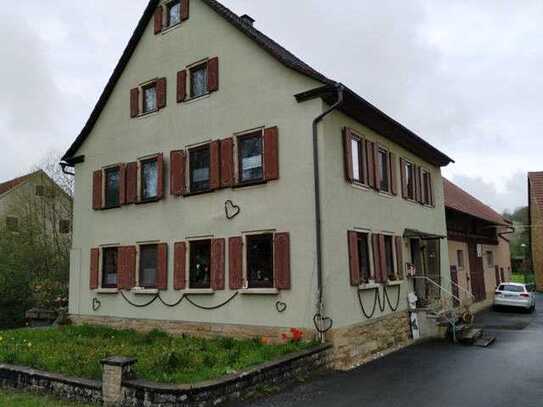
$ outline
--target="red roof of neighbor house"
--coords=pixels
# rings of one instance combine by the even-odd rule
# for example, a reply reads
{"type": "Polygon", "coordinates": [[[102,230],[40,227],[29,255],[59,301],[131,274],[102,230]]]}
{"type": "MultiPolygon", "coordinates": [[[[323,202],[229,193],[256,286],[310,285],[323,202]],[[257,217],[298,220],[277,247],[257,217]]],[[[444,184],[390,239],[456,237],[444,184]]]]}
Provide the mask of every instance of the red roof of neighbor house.
{"type": "Polygon", "coordinates": [[[14,179],[1,183],[0,184],[0,195],[2,195],[7,192],[26,181],[27,180],[37,172],[37,171],[14,179]]]}
{"type": "Polygon", "coordinates": [[[445,205],[446,208],[455,210],[487,221],[495,224],[504,225],[508,225],[512,223],[494,210],[447,179],[443,178],[445,205]]]}
{"type": "Polygon", "coordinates": [[[543,210],[543,172],[529,172],[528,175],[529,185],[529,191],[530,195],[529,199],[529,203],[531,206],[531,197],[534,197],[539,207],[543,210]]]}

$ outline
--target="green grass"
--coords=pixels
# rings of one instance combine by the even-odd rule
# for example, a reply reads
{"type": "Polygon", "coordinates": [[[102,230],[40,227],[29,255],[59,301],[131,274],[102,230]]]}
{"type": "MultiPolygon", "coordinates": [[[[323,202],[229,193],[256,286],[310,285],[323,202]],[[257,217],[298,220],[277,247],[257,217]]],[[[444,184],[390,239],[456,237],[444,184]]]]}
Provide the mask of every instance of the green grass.
{"type": "Polygon", "coordinates": [[[62,329],[54,328],[32,330],[26,329],[7,331],[0,331],[0,363],[15,364],[66,375],[92,379],[101,379],[101,369],[100,360],[110,356],[119,356],[134,357],[139,360],[134,369],[139,377],[151,381],[167,383],[192,383],[217,378],[262,363],[275,359],[286,354],[308,348],[312,343],[287,343],[280,345],[265,344],[258,340],[237,341],[229,338],[205,339],[186,337],[175,337],[159,331],[143,334],[130,330],[115,330],[110,328],[87,326],[67,326],[62,329]]]}
{"type": "Polygon", "coordinates": [[[86,404],[82,404],[78,403],[61,401],[51,397],[39,396],[27,393],[17,392],[9,390],[0,390],[0,406],[19,407],[79,407],[90,406],[86,404]]]}
{"type": "Polygon", "coordinates": [[[518,273],[513,273],[512,276],[512,282],[518,283],[533,284],[534,282],[534,276],[535,275],[531,274],[526,275],[518,273]]]}

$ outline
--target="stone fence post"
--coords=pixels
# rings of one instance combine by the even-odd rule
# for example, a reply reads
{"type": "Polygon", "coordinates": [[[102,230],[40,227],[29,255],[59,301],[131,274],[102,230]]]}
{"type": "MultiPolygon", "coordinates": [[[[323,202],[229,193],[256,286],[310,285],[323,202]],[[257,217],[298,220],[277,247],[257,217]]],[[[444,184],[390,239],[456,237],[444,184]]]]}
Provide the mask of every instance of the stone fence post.
{"type": "Polygon", "coordinates": [[[104,405],[106,407],[118,406],[123,399],[122,388],[122,381],[133,378],[133,365],[138,361],[134,358],[116,357],[111,357],[101,361],[103,369],[102,382],[102,393],[104,405]]]}

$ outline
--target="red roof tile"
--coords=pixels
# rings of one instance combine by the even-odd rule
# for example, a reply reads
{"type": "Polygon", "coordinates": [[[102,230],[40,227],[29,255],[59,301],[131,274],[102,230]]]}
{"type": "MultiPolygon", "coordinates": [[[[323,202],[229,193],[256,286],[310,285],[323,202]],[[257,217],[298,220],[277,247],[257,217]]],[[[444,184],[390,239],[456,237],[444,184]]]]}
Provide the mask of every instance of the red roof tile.
{"type": "Polygon", "coordinates": [[[482,219],[495,224],[506,225],[510,224],[510,222],[494,210],[447,179],[443,178],[445,202],[445,207],[451,209],[482,219]]]}
{"type": "Polygon", "coordinates": [[[35,172],[28,174],[8,181],[1,183],[0,184],[0,195],[2,195],[7,192],[26,181],[28,179],[35,174],[37,173],[35,172]]]}

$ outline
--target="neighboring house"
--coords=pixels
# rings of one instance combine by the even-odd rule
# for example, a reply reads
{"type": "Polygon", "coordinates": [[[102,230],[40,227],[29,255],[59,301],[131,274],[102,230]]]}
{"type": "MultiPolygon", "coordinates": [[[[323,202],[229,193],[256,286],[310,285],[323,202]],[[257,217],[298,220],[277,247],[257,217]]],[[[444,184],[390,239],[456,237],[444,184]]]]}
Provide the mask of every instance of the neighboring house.
{"type": "Polygon", "coordinates": [[[530,172],[528,175],[528,189],[529,211],[530,240],[531,254],[531,260],[533,271],[535,278],[536,289],[541,292],[543,289],[543,172],[530,172]]]}
{"type": "Polygon", "coordinates": [[[39,220],[49,233],[54,233],[60,236],[64,235],[68,237],[71,233],[71,199],[62,188],[55,183],[44,171],[40,170],[5,182],[0,183],[0,230],[9,233],[17,233],[22,226],[23,219],[34,215],[39,220]],[[52,201],[56,202],[56,207],[47,204],[52,201]]]}
{"type": "Polygon", "coordinates": [[[472,309],[477,310],[492,302],[495,290],[499,283],[511,280],[512,275],[510,246],[508,238],[513,232],[513,227],[511,222],[483,203],[456,185],[444,178],[444,188],[449,254],[449,259],[453,292],[459,298],[461,303],[468,304],[476,303],[472,309]]]}
{"type": "Polygon", "coordinates": [[[334,343],[339,367],[348,367],[378,353],[409,343],[411,334],[406,298],[414,283],[406,277],[406,263],[413,263],[415,258],[427,265],[425,272],[440,281],[449,275],[441,168],[453,160],[345,87],[319,73],[254,28],[251,17],[239,17],[214,0],[190,0],[176,1],[153,1],[149,3],[112,76],[82,132],[64,156],[62,165],[75,167],[74,233],[70,279],[70,313],[74,322],[100,323],[142,329],[158,328],[178,333],[278,339],[292,327],[301,328],[307,337],[327,331],[327,339],[334,343]],[[421,240],[430,236],[432,240],[421,251],[421,240]]]}

